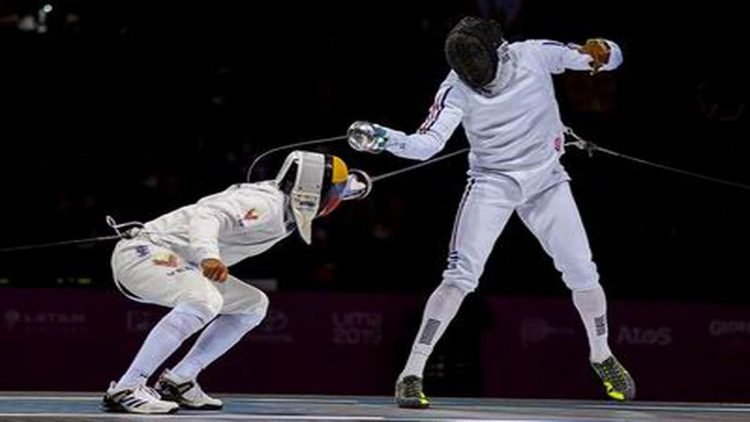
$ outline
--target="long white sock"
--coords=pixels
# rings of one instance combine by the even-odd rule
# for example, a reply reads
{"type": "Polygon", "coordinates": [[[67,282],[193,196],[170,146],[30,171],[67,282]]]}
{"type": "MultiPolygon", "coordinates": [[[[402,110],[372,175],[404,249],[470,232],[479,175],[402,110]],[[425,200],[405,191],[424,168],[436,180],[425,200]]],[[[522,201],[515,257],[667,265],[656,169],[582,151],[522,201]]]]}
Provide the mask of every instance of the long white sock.
{"type": "Polygon", "coordinates": [[[611,353],[608,343],[608,329],[606,311],[606,298],[602,287],[599,285],[593,288],[584,290],[574,290],[572,294],[574,304],[578,311],[585,327],[590,347],[590,361],[599,363],[609,357],[611,353]]]}
{"type": "Polygon", "coordinates": [[[132,388],[146,381],[161,364],[173,353],[178,349],[182,342],[196,332],[208,322],[212,316],[209,312],[189,306],[179,305],[169,312],[156,324],[147,337],[129,368],[117,383],[116,389],[132,388]]]}
{"type": "Polygon", "coordinates": [[[434,346],[441,337],[448,325],[455,316],[466,294],[465,291],[451,284],[441,283],[431,295],[426,304],[421,326],[412,348],[410,355],[399,379],[409,375],[423,376],[424,368],[434,346]]]}
{"type": "Polygon", "coordinates": [[[258,325],[262,319],[264,315],[244,314],[224,314],[218,316],[201,334],[192,348],[179,364],[174,367],[171,372],[181,380],[186,381],[195,379],[201,371],[231,348],[248,332],[258,325]]]}

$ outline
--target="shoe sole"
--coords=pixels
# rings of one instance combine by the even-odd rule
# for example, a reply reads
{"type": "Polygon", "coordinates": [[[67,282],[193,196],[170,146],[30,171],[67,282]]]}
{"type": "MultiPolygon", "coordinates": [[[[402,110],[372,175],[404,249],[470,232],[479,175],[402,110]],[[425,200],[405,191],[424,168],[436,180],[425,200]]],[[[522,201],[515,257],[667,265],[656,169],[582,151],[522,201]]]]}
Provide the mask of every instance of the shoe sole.
{"type": "Polygon", "coordinates": [[[223,410],[223,405],[215,405],[207,404],[199,406],[195,406],[181,400],[180,399],[168,394],[164,394],[161,392],[159,392],[162,397],[162,400],[173,402],[179,405],[179,407],[188,410],[223,410]]]}
{"type": "Polygon", "coordinates": [[[425,409],[429,407],[431,405],[428,403],[424,403],[418,400],[397,400],[397,404],[399,408],[420,409],[425,409]]]}
{"type": "Polygon", "coordinates": [[[164,412],[144,412],[134,411],[128,410],[121,406],[101,405],[100,409],[104,412],[109,413],[129,414],[150,415],[154,415],[171,414],[175,413],[179,410],[179,406],[164,412]]]}
{"type": "Polygon", "coordinates": [[[193,406],[188,404],[180,403],[179,402],[180,408],[182,408],[188,410],[212,411],[221,410],[223,409],[223,405],[211,405],[209,404],[201,406],[193,406]]]}

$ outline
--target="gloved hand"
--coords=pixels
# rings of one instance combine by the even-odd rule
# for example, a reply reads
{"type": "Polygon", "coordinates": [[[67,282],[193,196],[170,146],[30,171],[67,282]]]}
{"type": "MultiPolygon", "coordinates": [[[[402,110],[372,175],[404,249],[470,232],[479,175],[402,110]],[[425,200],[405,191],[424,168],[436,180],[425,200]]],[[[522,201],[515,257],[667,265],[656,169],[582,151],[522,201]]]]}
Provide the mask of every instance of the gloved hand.
{"type": "Polygon", "coordinates": [[[386,132],[383,128],[375,124],[365,121],[355,121],[349,128],[347,133],[348,137],[348,142],[352,148],[358,151],[362,151],[376,154],[383,151],[388,140],[386,132]]]}
{"type": "Polygon", "coordinates": [[[217,259],[209,258],[202,260],[201,265],[203,275],[211,280],[219,282],[224,282],[228,277],[229,273],[227,268],[222,261],[217,259]]]}
{"type": "Polygon", "coordinates": [[[592,57],[590,65],[594,73],[609,62],[610,54],[610,47],[606,41],[597,37],[596,39],[588,39],[584,45],[578,48],[578,51],[582,53],[587,54],[592,57]]]}

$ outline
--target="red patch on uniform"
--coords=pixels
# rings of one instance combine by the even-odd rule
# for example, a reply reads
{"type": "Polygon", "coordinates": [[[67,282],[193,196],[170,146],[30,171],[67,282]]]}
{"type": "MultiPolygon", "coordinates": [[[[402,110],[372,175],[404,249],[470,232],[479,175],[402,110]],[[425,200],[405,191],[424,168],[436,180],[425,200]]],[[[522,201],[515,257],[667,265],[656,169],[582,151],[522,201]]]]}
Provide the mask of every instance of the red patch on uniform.
{"type": "Polygon", "coordinates": [[[562,150],[562,138],[558,137],[554,139],[554,149],[559,152],[562,150]]]}
{"type": "Polygon", "coordinates": [[[246,213],[243,218],[244,220],[253,221],[258,219],[259,217],[259,213],[253,208],[246,213]]]}

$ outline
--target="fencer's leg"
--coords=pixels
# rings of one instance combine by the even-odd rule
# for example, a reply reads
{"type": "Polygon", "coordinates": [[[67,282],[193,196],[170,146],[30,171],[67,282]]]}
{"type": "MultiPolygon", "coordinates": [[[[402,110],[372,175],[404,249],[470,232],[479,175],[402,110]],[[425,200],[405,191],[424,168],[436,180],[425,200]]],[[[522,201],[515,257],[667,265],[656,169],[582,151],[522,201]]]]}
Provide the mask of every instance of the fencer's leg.
{"type": "Polygon", "coordinates": [[[201,334],[193,347],[179,364],[173,368],[172,373],[182,380],[194,380],[202,370],[225,353],[232,347],[248,332],[254,328],[262,321],[266,314],[269,302],[268,297],[260,290],[234,277],[230,276],[226,282],[217,286],[224,299],[224,305],[219,315],[201,334]]]}
{"type": "Polygon", "coordinates": [[[124,247],[116,249],[113,259],[115,275],[123,286],[141,300],[174,308],[161,319],[151,331],[128,369],[117,383],[117,389],[130,388],[144,383],[157,367],[162,363],[189,337],[210,322],[219,312],[223,306],[223,298],[217,289],[195,269],[167,249],[141,241],[131,241],[124,247]]]}
{"type": "Polygon", "coordinates": [[[539,241],[543,248],[552,258],[556,269],[561,272],[563,280],[568,288],[572,291],[573,301],[585,326],[590,346],[590,359],[594,362],[601,362],[611,354],[607,341],[606,299],[599,283],[599,276],[592,257],[586,233],[568,183],[563,182],[544,191],[519,208],[518,213],[522,220],[539,241]]]}
{"type": "Polygon", "coordinates": [[[219,399],[212,397],[203,391],[197,381],[198,374],[209,365],[223,355],[231,348],[248,332],[258,325],[265,316],[268,306],[268,297],[258,289],[230,276],[226,282],[216,285],[224,300],[224,305],[219,316],[203,331],[192,348],[174,369],[164,371],[156,385],[156,389],[165,399],[177,402],[184,408],[204,410],[216,410],[223,408],[223,402],[219,399]]]}
{"type": "MultiPolygon", "coordinates": [[[[563,280],[572,293],[573,303],[578,311],[586,331],[589,345],[589,359],[603,380],[608,376],[598,369],[604,365],[611,369],[609,378],[617,378],[613,383],[617,384],[614,388],[606,387],[610,397],[620,399],[633,398],[635,389],[632,378],[612,355],[608,342],[607,305],[604,291],[599,283],[599,276],[593,260],[585,230],[568,182],[563,182],[542,192],[518,209],[519,216],[537,238],[546,252],[552,257],[556,269],[562,273],[563,280]]],[[[605,380],[605,387],[609,381],[605,380]]]]}
{"type": "Polygon", "coordinates": [[[451,240],[448,266],[443,275],[443,281],[431,295],[426,304],[421,325],[405,367],[399,377],[396,394],[397,403],[403,407],[426,407],[429,403],[421,392],[421,381],[425,365],[434,347],[456,314],[465,296],[475,289],[487,259],[496,240],[502,231],[513,211],[512,206],[503,200],[502,191],[492,181],[483,178],[470,180],[458,211],[451,240]]]}
{"type": "Polygon", "coordinates": [[[162,318],[150,332],[130,366],[117,383],[117,389],[131,388],[144,383],[153,373],[186,339],[199,330],[216,315],[215,310],[195,304],[180,304],[162,318]]]}
{"type": "Polygon", "coordinates": [[[403,378],[410,375],[415,375],[421,378],[427,361],[436,343],[441,337],[448,325],[456,315],[464,298],[470,291],[457,285],[442,282],[433,292],[427,301],[418,335],[414,342],[407,362],[399,378],[403,378]]]}
{"type": "Polygon", "coordinates": [[[610,351],[607,340],[606,298],[602,286],[598,285],[589,289],[579,289],[573,290],[573,301],[585,326],[590,347],[590,359],[593,369],[602,380],[608,396],[619,401],[635,399],[635,383],[631,375],[610,351]]]}
{"type": "Polygon", "coordinates": [[[602,362],[612,355],[608,342],[608,331],[606,301],[606,297],[603,289],[600,284],[596,286],[586,289],[576,289],[572,290],[573,303],[577,310],[584,325],[589,343],[589,358],[591,362],[602,362]]]}

